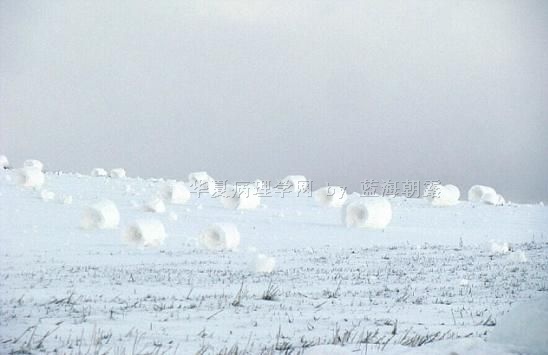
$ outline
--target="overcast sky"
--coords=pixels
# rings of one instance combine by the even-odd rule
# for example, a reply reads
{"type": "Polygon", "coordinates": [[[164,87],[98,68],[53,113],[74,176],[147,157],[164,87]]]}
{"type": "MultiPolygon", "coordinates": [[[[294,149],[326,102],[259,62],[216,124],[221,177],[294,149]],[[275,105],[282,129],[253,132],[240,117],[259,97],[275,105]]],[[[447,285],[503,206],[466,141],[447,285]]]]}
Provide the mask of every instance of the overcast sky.
{"type": "Polygon", "coordinates": [[[435,179],[458,185],[465,194],[471,184],[490,184],[511,201],[548,201],[548,1],[217,1],[4,1],[0,1],[0,151],[17,167],[25,158],[40,158],[49,170],[89,172],[93,167],[125,167],[129,175],[185,178],[190,171],[206,170],[217,179],[242,180],[259,178],[276,179],[291,173],[305,174],[318,187],[326,182],[360,190],[361,179],[435,179]]]}

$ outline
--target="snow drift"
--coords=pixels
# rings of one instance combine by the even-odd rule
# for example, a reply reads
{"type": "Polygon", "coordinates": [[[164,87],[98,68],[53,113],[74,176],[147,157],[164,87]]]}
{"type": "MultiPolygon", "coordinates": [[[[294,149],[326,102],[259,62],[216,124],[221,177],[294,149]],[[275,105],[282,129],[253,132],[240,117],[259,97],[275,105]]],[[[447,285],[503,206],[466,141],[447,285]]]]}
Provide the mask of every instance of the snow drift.
{"type": "Polygon", "coordinates": [[[116,168],[111,170],[109,176],[112,178],[124,178],[126,177],[126,173],[125,169],[121,168],[116,168]]]}
{"type": "Polygon", "coordinates": [[[345,188],[338,186],[327,186],[319,189],[313,192],[313,196],[316,201],[322,206],[327,207],[339,208],[343,206],[346,201],[348,197],[345,188]]]}
{"type": "Polygon", "coordinates": [[[390,222],[392,218],[392,208],[390,202],[386,199],[382,197],[365,197],[349,201],[342,209],[342,223],[348,227],[380,229],[385,228],[390,222]]]}
{"type": "Polygon", "coordinates": [[[240,245],[240,234],[235,225],[230,223],[218,223],[210,226],[200,234],[199,239],[201,245],[210,250],[216,251],[221,250],[234,250],[240,245]]]}
{"type": "Polygon", "coordinates": [[[37,167],[33,166],[25,167],[16,170],[16,178],[17,184],[24,187],[35,188],[39,188],[44,184],[45,180],[45,176],[41,169],[37,167]]]}
{"type": "Polygon", "coordinates": [[[143,219],[135,221],[126,228],[123,238],[127,243],[140,247],[158,247],[163,244],[166,237],[166,234],[164,226],[161,221],[153,219],[143,219]]]}
{"type": "Polygon", "coordinates": [[[190,190],[188,188],[183,182],[176,182],[172,181],[164,185],[160,191],[160,195],[166,202],[174,204],[184,204],[190,200],[191,196],[190,190]]]}
{"type": "Polygon", "coordinates": [[[226,190],[221,197],[221,201],[224,207],[230,209],[254,209],[260,207],[260,198],[254,184],[250,184],[246,185],[240,185],[236,186],[232,185],[227,185],[226,190]]]}
{"type": "Polygon", "coordinates": [[[120,219],[120,214],[115,204],[109,200],[101,200],[85,208],[81,222],[81,227],[84,229],[113,229],[118,226],[120,219]]]}
{"type": "Polygon", "coordinates": [[[95,168],[91,171],[90,175],[94,177],[104,177],[108,176],[108,174],[106,170],[102,168],[95,168]]]}

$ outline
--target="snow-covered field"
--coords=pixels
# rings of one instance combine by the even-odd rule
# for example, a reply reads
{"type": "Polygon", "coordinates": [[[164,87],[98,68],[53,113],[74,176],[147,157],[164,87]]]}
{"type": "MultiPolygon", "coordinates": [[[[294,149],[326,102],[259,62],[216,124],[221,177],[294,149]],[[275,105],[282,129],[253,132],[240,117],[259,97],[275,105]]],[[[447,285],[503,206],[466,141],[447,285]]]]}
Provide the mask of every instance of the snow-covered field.
{"type": "MultiPolygon", "coordinates": [[[[413,353],[436,354],[536,353],[520,341],[526,334],[546,334],[546,314],[531,306],[538,323],[512,321],[517,327],[505,330],[504,315],[518,303],[548,297],[548,209],[541,204],[496,206],[461,201],[450,207],[435,207],[423,199],[392,198],[393,219],[384,231],[343,227],[340,209],[319,206],[313,198],[291,196],[262,198],[260,208],[249,210],[225,209],[218,198],[193,196],[185,205],[166,204],[166,213],[147,212],[143,207],[165,184],[164,180],[47,173],[42,192],[16,185],[13,170],[0,170],[0,353],[19,352],[140,354],[144,353],[191,354],[301,354],[336,354],[342,350],[355,354],[388,354],[413,353]],[[162,246],[155,248],[138,248],[122,240],[125,227],[142,217],[162,220],[167,236],[162,246]],[[85,207],[105,197],[113,201],[120,211],[120,225],[117,229],[85,230],[79,226],[85,207]],[[230,251],[208,251],[198,241],[199,234],[214,223],[234,223],[242,237],[238,249],[230,251]],[[257,252],[276,259],[273,273],[255,272],[257,252]]],[[[546,351],[537,346],[538,355],[546,351]]],[[[529,344],[541,341],[536,337],[529,344]]]]}

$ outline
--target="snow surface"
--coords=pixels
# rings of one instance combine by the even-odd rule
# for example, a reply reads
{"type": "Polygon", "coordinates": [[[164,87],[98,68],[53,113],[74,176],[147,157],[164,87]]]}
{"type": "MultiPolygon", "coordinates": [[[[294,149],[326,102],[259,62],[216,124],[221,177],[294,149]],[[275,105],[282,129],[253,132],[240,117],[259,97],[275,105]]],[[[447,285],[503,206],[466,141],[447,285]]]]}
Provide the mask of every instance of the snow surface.
{"type": "MultiPolygon", "coordinates": [[[[383,230],[347,228],[340,221],[340,209],[321,207],[311,196],[262,197],[261,208],[250,210],[225,209],[215,197],[194,195],[185,205],[166,204],[166,213],[153,215],[162,224],[168,237],[154,248],[135,248],[124,241],[124,232],[137,221],[151,217],[139,203],[161,192],[167,181],[160,179],[90,177],[81,174],[47,174],[43,188],[59,196],[71,196],[71,204],[45,202],[35,190],[17,186],[13,170],[1,170],[0,181],[0,352],[121,353],[215,354],[238,350],[238,354],[321,352],[315,345],[322,345],[327,354],[345,353],[365,354],[515,354],[528,344],[521,344],[518,330],[505,320],[514,305],[548,294],[548,209],[542,205],[507,204],[502,206],[465,202],[439,209],[422,199],[389,198],[393,215],[390,224],[383,230]],[[120,214],[120,226],[115,229],[81,230],[79,222],[86,207],[106,198],[114,202],[120,214]],[[240,247],[235,251],[209,251],[199,242],[200,233],[215,223],[234,223],[240,233],[240,247]],[[246,250],[257,250],[276,261],[272,273],[249,270],[257,255],[246,250]],[[502,252],[491,251],[493,241],[511,246],[502,252]]],[[[528,343],[538,344],[545,329],[534,329],[533,338],[523,337],[528,343]]],[[[540,321],[529,326],[546,327],[540,321]]]]}

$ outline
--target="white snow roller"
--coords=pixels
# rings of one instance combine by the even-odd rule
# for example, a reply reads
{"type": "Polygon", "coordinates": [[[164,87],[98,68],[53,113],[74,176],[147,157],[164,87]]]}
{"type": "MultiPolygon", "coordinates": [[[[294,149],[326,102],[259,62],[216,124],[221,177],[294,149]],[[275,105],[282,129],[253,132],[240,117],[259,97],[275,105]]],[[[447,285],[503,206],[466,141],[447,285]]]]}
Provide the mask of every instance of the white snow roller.
{"type": "Polygon", "coordinates": [[[270,273],[274,270],[276,263],[276,259],[273,257],[271,257],[261,253],[260,253],[256,255],[255,255],[252,261],[251,266],[252,271],[259,273],[270,273]]]}
{"type": "Polygon", "coordinates": [[[384,229],[390,222],[392,218],[392,208],[390,202],[386,199],[382,197],[362,197],[349,201],[342,209],[342,223],[348,227],[379,229],[384,229]]]}
{"type": "Polygon", "coordinates": [[[199,237],[199,241],[204,248],[214,251],[227,250],[233,250],[237,249],[240,243],[240,234],[235,225],[230,223],[218,223],[210,226],[201,233],[199,237]]]}
{"type": "Polygon", "coordinates": [[[84,229],[113,229],[118,226],[120,219],[120,214],[115,204],[109,200],[101,200],[85,208],[81,221],[81,227],[84,229]]]}
{"type": "Polygon", "coordinates": [[[108,176],[108,174],[106,170],[102,168],[95,168],[91,171],[90,175],[93,177],[104,177],[108,176]]]}
{"type": "Polygon", "coordinates": [[[140,247],[158,247],[162,245],[166,237],[165,227],[161,221],[154,219],[141,219],[133,222],[127,227],[124,233],[123,238],[126,243],[140,247]]]}
{"type": "Polygon", "coordinates": [[[257,209],[260,205],[260,197],[256,188],[254,184],[248,184],[246,185],[240,185],[236,186],[232,185],[227,185],[226,188],[221,197],[222,204],[225,208],[232,209],[257,209]]]}
{"type": "Polygon", "coordinates": [[[112,178],[124,178],[126,177],[126,173],[125,169],[121,168],[115,168],[110,171],[109,176],[112,178]]]}
{"type": "Polygon", "coordinates": [[[449,184],[445,185],[438,185],[433,186],[427,197],[426,195],[427,200],[430,201],[433,206],[438,206],[443,207],[448,206],[452,206],[458,203],[460,196],[460,190],[454,185],[449,184]]]}
{"type": "Polygon", "coordinates": [[[499,194],[498,194],[494,188],[488,186],[480,185],[474,185],[469,189],[468,194],[468,200],[471,202],[482,202],[493,205],[503,205],[505,202],[504,198],[499,194]]]}
{"type": "Polygon", "coordinates": [[[190,173],[188,177],[189,183],[197,191],[201,191],[202,188],[212,195],[214,194],[216,190],[215,181],[208,173],[204,171],[194,172],[190,173]]]}
{"type": "Polygon", "coordinates": [[[184,204],[190,200],[191,196],[190,190],[188,188],[183,182],[178,182],[172,181],[167,183],[161,188],[160,193],[161,196],[166,202],[174,204],[184,204]]]}
{"type": "Polygon", "coordinates": [[[38,160],[33,159],[29,159],[24,161],[23,166],[25,168],[36,168],[42,171],[44,166],[42,162],[38,160]]]}
{"type": "Polygon", "coordinates": [[[301,175],[289,175],[287,176],[281,180],[281,183],[289,186],[291,192],[306,192],[310,191],[311,187],[311,181],[307,180],[305,176],[301,175]]]}
{"type": "Polygon", "coordinates": [[[343,206],[346,201],[348,197],[347,193],[345,188],[338,186],[327,186],[319,189],[313,192],[313,198],[317,201],[319,205],[326,207],[339,208],[343,206]]]}
{"type": "Polygon", "coordinates": [[[24,167],[16,170],[16,181],[18,185],[29,188],[40,188],[44,184],[45,180],[45,176],[41,169],[37,167],[29,166],[31,167],[24,167]]]}
{"type": "Polygon", "coordinates": [[[6,155],[0,155],[0,169],[5,169],[9,167],[9,161],[6,155]]]}

